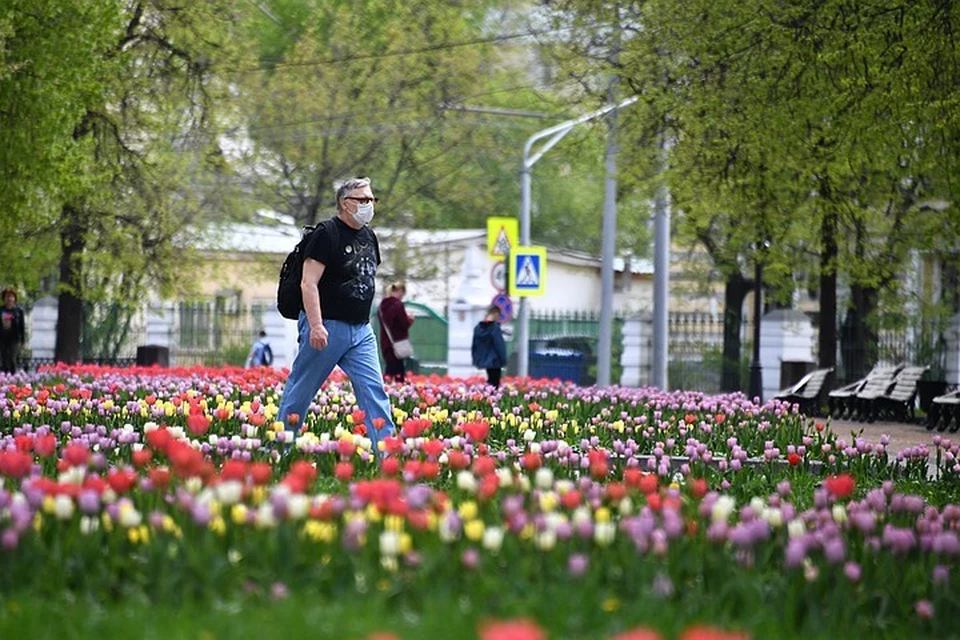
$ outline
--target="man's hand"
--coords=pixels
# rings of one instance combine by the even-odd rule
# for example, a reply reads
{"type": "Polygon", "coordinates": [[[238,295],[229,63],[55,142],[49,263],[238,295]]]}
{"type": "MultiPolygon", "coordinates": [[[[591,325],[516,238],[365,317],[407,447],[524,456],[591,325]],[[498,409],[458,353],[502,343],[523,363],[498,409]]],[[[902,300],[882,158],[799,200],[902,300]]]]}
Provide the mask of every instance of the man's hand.
{"type": "Polygon", "coordinates": [[[311,327],[310,331],[309,342],[310,346],[318,350],[322,350],[326,348],[328,344],[328,333],[323,324],[316,325],[318,326],[311,327]]]}

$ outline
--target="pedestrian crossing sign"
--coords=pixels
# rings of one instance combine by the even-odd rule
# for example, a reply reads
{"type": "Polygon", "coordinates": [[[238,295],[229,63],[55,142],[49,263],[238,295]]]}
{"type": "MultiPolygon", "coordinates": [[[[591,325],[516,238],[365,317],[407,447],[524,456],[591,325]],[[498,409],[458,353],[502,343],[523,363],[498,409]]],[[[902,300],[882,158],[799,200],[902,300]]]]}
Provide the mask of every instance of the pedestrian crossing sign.
{"type": "Polygon", "coordinates": [[[498,217],[487,218],[487,236],[488,254],[494,258],[504,258],[511,251],[519,246],[519,239],[518,222],[516,218],[498,217]]]}
{"type": "Polygon", "coordinates": [[[509,295],[525,297],[545,295],[545,281],[547,261],[545,247],[517,247],[510,253],[509,276],[509,295]]]}

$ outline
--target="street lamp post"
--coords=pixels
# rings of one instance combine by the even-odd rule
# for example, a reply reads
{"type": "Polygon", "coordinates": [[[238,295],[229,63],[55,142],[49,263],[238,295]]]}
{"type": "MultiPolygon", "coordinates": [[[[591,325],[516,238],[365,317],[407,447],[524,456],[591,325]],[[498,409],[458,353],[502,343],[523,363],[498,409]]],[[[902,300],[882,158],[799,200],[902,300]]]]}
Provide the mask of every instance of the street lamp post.
{"type": "MultiPolygon", "coordinates": [[[[614,110],[631,105],[638,100],[638,96],[633,96],[617,104],[612,104],[574,119],[563,122],[533,134],[524,144],[521,172],[521,185],[520,240],[521,246],[530,246],[530,232],[532,166],[576,126],[614,110]],[[537,141],[549,137],[540,150],[533,153],[532,148],[537,141]]],[[[529,303],[525,297],[520,297],[518,317],[518,376],[523,377],[529,376],[529,303]]]]}
{"type": "Polygon", "coordinates": [[[760,360],[760,346],[762,302],[762,262],[758,253],[755,257],[755,281],[753,319],[754,317],[752,359],[749,370],[748,397],[753,398],[759,398],[761,404],[763,400],[762,367],[760,360]]]}

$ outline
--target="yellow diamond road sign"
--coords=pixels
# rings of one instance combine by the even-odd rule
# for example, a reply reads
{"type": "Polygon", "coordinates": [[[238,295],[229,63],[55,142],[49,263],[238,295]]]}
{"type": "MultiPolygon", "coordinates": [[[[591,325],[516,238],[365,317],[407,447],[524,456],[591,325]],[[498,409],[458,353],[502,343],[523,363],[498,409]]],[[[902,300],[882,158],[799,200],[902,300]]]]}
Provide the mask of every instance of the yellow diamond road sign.
{"type": "Polygon", "coordinates": [[[545,280],[547,264],[546,247],[517,247],[510,253],[509,268],[509,295],[522,297],[541,296],[545,294],[545,280]]]}
{"type": "Polygon", "coordinates": [[[495,258],[499,257],[502,258],[506,256],[508,252],[519,246],[519,241],[518,222],[516,218],[498,217],[487,218],[487,240],[488,252],[490,256],[495,258]]]}

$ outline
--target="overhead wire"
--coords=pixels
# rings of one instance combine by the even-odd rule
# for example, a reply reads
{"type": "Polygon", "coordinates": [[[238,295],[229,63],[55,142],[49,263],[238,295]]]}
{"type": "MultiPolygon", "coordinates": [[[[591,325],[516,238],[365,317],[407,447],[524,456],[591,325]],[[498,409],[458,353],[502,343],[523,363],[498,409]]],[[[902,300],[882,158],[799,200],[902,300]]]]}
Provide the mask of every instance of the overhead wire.
{"type": "Polygon", "coordinates": [[[278,61],[256,66],[231,68],[227,67],[221,68],[222,72],[249,73],[268,71],[287,68],[297,68],[328,65],[365,60],[374,60],[436,52],[472,46],[487,44],[498,44],[514,40],[570,30],[575,27],[571,25],[550,29],[533,29],[525,31],[460,41],[448,42],[408,49],[375,53],[362,53],[311,60],[293,61],[278,61]]]}

